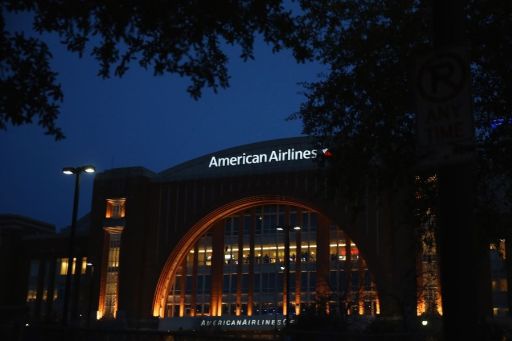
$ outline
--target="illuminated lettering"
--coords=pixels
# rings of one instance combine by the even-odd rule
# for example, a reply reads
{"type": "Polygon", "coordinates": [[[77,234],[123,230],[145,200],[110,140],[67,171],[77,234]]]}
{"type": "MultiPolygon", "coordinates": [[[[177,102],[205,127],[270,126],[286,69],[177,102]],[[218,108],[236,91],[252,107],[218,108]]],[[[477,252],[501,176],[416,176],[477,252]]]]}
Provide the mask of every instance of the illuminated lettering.
{"type": "Polygon", "coordinates": [[[272,151],[270,155],[269,162],[275,161],[279,161],[278,158],[277,153],[276,151],[272,151]]]}
{"type": "MultiPolygon", "coordinates": [[[[253,327],[257,329],[267,329],[270,327],[278,327],[285,326],[290,323],[286,318],[279,317],[278,319],[276,315],[276,318],[260,317],[242,317],[238,318],[234,317],[218,318],[202,318],[198,319],[198,327],[208,329],[243,329],[249,327],[253,327]]],[[[293,323],[295,321],[291,320],[290,322],[293,323]]]]}
{"type": "Polygon", "coordinates": [[[211,156],[209,163],[208,168],[216,168],[234,166],[280,162],[300,160],[307,160],[316,158],[318,156],[318,152],[316,149],[296,150],[293,148],[289,148],[284,151],[280,149],[278,150],[273,150],[269,153],[255,154],[248,154],[244,152],[240,155],[225,157],[221,157],[211,156]]]}

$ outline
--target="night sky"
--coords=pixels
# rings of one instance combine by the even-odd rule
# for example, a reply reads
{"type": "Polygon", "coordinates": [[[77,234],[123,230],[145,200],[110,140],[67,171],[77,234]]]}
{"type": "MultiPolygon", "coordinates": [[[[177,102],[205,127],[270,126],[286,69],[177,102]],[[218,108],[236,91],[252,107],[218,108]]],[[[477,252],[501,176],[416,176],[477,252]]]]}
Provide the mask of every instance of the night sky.
{"type": "MultiPolygon", "coordinates": [[[[71,223],[74,177],[61,174],[62,167],[94,164],[99,172],[116,167],[142,166],[157,172],[199,156],[229,147],[266,140],[301,135],[303,124],[299,121],[286,121],[287,117],[297,110],[304,99],[300,82],[316,80],[322,66],[313,63],[297,64],[288,50],[273,54],[268,46],[257,41],[253,61],[243,62],[239,57],[240,49],[230,48],[230,87],[215,94],[207,88],[199,100],[192,99],[186,91],[189,81],[176,75],[153,76],[151,70],[144,70],[134,64],[124,77],[104,80],[97,76],[98,65],[93,59],[69,53],[58,42],[58,37],[46,37],[53,54],[53,64],[64,92],[64,99],[57,125],[63,129],[66,139],[57,142],[37,125],[15,127],[9,126],[7,131],[0,131],[0,213],[9,213],[22,215],[53,224],[59,229],[71,223]]],[[[79,218],[90,210],[93,176],[85,173],[82,177],[79,218]]],[[[7,28],[21,25],[18,21],[8,19],[7,28]]]]}

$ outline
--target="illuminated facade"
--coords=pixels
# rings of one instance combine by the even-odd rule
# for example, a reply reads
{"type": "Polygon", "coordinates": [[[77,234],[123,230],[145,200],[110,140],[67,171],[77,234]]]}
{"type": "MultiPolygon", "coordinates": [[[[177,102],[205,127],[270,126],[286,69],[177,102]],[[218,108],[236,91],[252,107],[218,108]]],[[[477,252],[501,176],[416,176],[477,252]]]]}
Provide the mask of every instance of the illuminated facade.
{"type": "MultiPolygon", "coordinates": [[[[332,151],[314,145],[306,138],[289,138],[230,148],[191,160],[158,173],[139,167],[112,169],[96,175],[90,215],[79,221],[73,258],[70,316],[75,323],[91,320],[106,321],[108,326],[120,320],[126,326],[159,328],[163,330],[210,328],[273,329],[285,325],[287,319],[312,313],[370,320],[378,315],[395,317],[409,314],[410,320],[442,314],[435,218],[428,209],[423,226],[413,226],[404,216],[404,204],[411,200],[399,189],[379,189],[367,178],[368,188],[357,203],[344,201],[326,192],[327,176],[324,164],[332,151]]],[[[16,281],[3,283],[1,307],[14,307],[17,301],[16,313],[7,309],[9,317],[18,314],[20,320],[61,321],[69,236],[66,231],[57,234],[51,225],[3,214],[0,219],[1,244],[3,279],[17,271],[16,281]],[[17,233],[25,228],[31,233],[20,237],[17,233]]],[[[492,276],[489,280],[489,291],[493,296],[488,310],[496,315],[507,315],[512,298],[508,292],[507,265],[511,258],[504,239],[497,240],[491,247],[492,276]]]]}
{"type": "MultiPolygon", "coordinates": [[[[407,249],[411,240],[404,236],[399,240],[391,233],[393,208],[382,193],[368,193],[363,211],[355,212],[351,203],[334,201],[324,193],[325,176],[322,164],[331,152],[314,146],[308,138],[290,138],[247,145],[221,151],[192,160],[156,174],[140,167],[115,169],[98,174],[95,180],[91,217],[90,251],[89,258],[94,265],[93,310],[97,319],[123,319],[127,321],[154,318],[169,320],[212,318],[265,318],[269,316],[295,316],[314,311],[339,316],[371,316],[396,313],[396,296],[416,306],[416,283],[400,281],[407,268],[395,265],[393,252],[407,249]]],[[[405,260],[415,267],[414,256],[405,260]]]]}
{"type": "Polygon", "coordinates": [[[428,223],[423,226],[420,230],[419,252],[417,268],[418,280],[418,286],[417,290],[418,294],[417,315],[435,315],[442,316],[442,310],[441,290],[439,264],[436,239],[434,231],[434,218],[431,216],[428,223]]]}
{"type": "Polygon", "coordinates": [[[309,309],[316,309],[320,301],[325,300],[325,311],[339,314],[374,315],[378,313],[378,299],[374,283],[357,247],[345,233],[315,212],[288,205],[263,205],[239,212],[226,218],[215,224],[194,244],[179,266],[171,282],[165,313],[165,317],[202,316],[246,316],[267,315],[277,313],[286,315],[288,307],[293,315],[299,315],[309,309]],[[322,250],[317,246],[329,243],[322,250]],[[289,263],[285,260],[288,253],[289,263]],[[286,243],[287,233],[290,237],[286,243]],[[288,264],[289,272],[285,270],[288,264]]]}
{"type": "MultiPolygon", "coordinates": [[[[120,320],[138,326],[156,321],[166,330],[175,328],[192,329],[223,319],[223,328],[237,323],[255,328],[264,324],[270,327],[290,316],[295,317],[308,313],[370,318],[378,315],[395,316],[402,314],[405,306],[414,315],[437,309],[439,285],[427,276],[411,276],[422,263],[433,249],[423,249],[423,256],[416,257],[417,238],[416,229],[400,221],[403,208],[399,191],[376,191],[370,187],[357,204],[333,199],[326,191],[325,158],[332,154],[329,150],[314,146],[308,138],[290,138],[235,147],[200,157],[157,173],[141,167],[112,169],[96,175],[87,234],[78,236],[71,311],[73,317],[92,317],[100,321],[120,320]]],[[[63,282],[61,258],[66,259],[67,235],[61,234],[51,243],[45,241],[46,255],[37,255],[42,246],[33,246],[32,286],[25,293],[36,315],[59,314],[60,287],[63,282]]]]}
{"type": "MultiPolygon", "coordinates": [[[[56,322],[61,320],[62,316],[65,281],[68,265],[69,230],[65,229],[57,234],[54,226],[25,217],[7,214],[0,216],[0,246],[2,265],[2,296],[0,300],[1,321],[8,321],[18,320],[24,323],[31,321],[56,322]]],[[[70,316],[74,319],[84,318],[87,314],[89,291],[91,280],[91,270],[87,265],[87,240],[86,233],[89,227],[88,215],[77,222],[77,234],[75,240],[75,252],[72,265],[72,288],[70,300],[70,316]]]]}

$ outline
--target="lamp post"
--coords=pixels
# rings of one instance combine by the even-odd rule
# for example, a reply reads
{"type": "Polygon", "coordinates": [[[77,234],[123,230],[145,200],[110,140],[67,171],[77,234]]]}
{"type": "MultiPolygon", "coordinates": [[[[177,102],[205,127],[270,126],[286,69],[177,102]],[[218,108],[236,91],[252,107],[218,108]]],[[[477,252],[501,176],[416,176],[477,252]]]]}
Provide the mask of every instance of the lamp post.
{"type": "MultiPolygon", "coordinates": [[[[66,167],[62,169],[62,172],[67,175],[75,175],[75,181],[74,196],[72,217],[72,221],[70,231],[68,255],[67,270],[65,282],[63,313],[62,322],[65,327],[68,322],[68,316],[69,300],[71,289],[72,266],[73,262],[74,244],[74,240],[75,236],[78,206],[79,197],[80,177],[81,173],[95,173],[95,167],[90,165],[84,165],[86,166],[72,167],[66,167]]],[[[75,266],[76,270],[78,270],[78,266],[75,266]]]]}
{"type": "Polygon", "coordinates": [[[289,309],[290,305],[289,303],[290,275],[290,231],[293,230],[298,231],[301,229],[300,226],[295,226],[293,227],[289,225],[277,227],[277,231],[284,231],[285,241],[284,269],[285,273],[285,292],[286,306],[283,305],[283,311],[285,311],[286,321],[287,325],[289,322],[290,311],[289,309]]]}
{"type": "Polygon", "coordinates": [[[86,267],[90,268],[89,279],[90,283],[89,284],[89,295],[88,299],[87,318],[87,328],[89,328],[91,323],[91,318],[92,304],[93,298],[92,300],[93,292],[93,288],[94,268],[94,264],[89,262],[88,262],[86,267]]]}

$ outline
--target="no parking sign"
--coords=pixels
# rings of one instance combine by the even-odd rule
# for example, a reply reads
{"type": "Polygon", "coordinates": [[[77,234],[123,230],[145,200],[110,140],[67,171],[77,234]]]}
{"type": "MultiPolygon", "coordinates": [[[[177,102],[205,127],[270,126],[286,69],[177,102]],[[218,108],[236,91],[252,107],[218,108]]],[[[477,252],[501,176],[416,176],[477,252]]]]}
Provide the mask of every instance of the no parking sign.
{"type": "Polygon", "coordinates": [[[416,64],[414,76],[414,88],[417,118],[417,134],[418,152],[421,165],[434,165],[457,162],[466,159],[472,155],[471,150],[474,135],[473,118],[471,110],[470,81],[469,66],[467,52],[462,48],[445,48],[434,51],[419,59],[416,64]]]}

